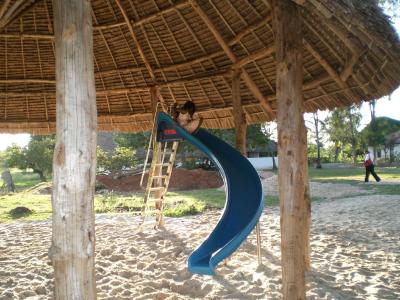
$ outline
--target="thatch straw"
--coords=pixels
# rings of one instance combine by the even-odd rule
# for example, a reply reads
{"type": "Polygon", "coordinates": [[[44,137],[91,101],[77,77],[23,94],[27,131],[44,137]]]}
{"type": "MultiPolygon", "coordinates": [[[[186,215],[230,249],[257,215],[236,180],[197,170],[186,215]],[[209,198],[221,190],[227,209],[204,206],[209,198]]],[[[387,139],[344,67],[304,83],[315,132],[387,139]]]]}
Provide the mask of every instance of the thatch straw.
{"type": "MultiPolygon", "coordinates": [[[[274,37],[268,0],[245,1],[211,0],[146,0],[140,1],[118,0],[93,0],[94,48],[99,130],[135,131],[148,130],[151,126],[151,105],[149,89],[152,85],[159,88],[162,100],[168,105],[193,100],[204,118],[206,127],[225,128],[234,126],[232,108],[231,78],[233,69],[242,68],[241,96],[248,123],[261,122],[272,119],[276,111],[275,80],[274,37]]],[[[357,102],[379,98],[390,93],[400,84],[400,49],[399,40],[388,19],[377,6],[375,0],[306,0],[302,10],[304,21],[304,89],[305,107],[307,111],[345,106],[357,102]]],[[[55,86],[54,41],[52,25],[52,0],[33,1],[3,0],[0,4],[0,132],[19,132],[48,133],[54,131],[55,117],[55,86]]]]}

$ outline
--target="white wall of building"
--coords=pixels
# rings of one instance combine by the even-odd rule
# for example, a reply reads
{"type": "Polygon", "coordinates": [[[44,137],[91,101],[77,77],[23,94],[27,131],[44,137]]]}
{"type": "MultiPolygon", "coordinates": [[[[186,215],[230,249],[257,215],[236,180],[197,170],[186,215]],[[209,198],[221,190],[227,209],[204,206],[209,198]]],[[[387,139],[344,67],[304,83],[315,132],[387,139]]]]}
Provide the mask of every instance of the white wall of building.
{"type": "MultiPolygon", "coordinates": [[[[248,158],[248,159],[255,168],[255,169],[259,170],[264,169],[272,169],[273,165],[273,162],[272,157],[259,157],[257,158],[248,158]]],[[[275,159],[276,166],[278,166],[278,159],[276,156],[275,159]]]]}

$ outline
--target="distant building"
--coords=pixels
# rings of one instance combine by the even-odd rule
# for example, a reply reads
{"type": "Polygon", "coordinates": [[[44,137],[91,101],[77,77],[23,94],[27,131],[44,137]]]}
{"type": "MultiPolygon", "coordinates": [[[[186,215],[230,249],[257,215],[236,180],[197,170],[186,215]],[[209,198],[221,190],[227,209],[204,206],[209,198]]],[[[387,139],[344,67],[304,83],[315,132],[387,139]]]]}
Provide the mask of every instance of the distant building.
{"type": "Polygon", "coordinates": [[[247,155],[248,158],[270,157],[276,157],[277,155],[277,144],[275,141],[271,140],[270,140],[267,145],[266,147],[257,147],[254,149],[248,150],[247,155]]]}
{"type": "Polygon", "coordinates": [[[385,145],[389,150],[389,157],[390,161],[398,160],[400,160],[400,131],[398,131],[387,136],[385,145]]]}
{"type": "Polygon", "coordinates": [[[247,154],[249,160],[255,168],[259,170],[264,169],[273,169],[274,164],[276,168],[278,166],[277,149],[277,143],[274,141],[270,140],[267,145],[266,147],[258,147],[254,149],[249,150],[247,154]]]}

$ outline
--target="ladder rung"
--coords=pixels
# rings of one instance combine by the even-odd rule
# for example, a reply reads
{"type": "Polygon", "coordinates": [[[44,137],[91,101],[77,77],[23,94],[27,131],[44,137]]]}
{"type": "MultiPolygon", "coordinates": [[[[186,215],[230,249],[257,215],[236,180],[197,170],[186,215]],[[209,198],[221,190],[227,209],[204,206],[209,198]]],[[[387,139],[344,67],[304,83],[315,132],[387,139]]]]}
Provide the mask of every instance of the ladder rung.
{"type": "Polygon", "coordinates": [[[157,166],[161,166],[165,167],[171,165],[168,163],[161,163],[163,164],[159,163],[154,164],[157,166]]]}
{"type": "Polygon", "coordinates": [[[177,152],[173,149],[165,149],[164,148],[163,153],[167,154],[171,154],[175,152],[177,152]]]}
{"type": "Polygon", "coordinates": [[[152,176],[153,179],[166,178],[169,176],[167,175],[156,175],[152,176]]]}
{"type": "Polygon", "coordinates": [[[158,191],[163,190],[166,188],[164,187],[153,187],[149,189],[151,190],[149,191],[158,191]]]}

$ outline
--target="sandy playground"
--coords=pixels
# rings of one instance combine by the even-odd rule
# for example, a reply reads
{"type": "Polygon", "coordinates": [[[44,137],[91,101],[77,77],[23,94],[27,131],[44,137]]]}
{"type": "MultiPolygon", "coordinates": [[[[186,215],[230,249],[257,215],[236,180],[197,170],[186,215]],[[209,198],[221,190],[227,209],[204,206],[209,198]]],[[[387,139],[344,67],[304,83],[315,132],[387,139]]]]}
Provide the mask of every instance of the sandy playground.
{"type": "MultiPolygon", "coordinates": [[[[218,275],[213,277],[194,275],[187,271],[186,260],[189,254],[210,233],[211,223],[215,224],[220,216],[221,210],[209,211],[201,215],[179,218],[166,218],[166,225],[164,230],[152,230],[153,221],[149,219],[144,232],[137,232],[138,217],[126,215],[97,215],[96,220],[97,247],[96,252],[96,279],[99,299],[281,299],[279,207],[265,208],[261,221],[263,250],[263,266],[258,266],[257,262],[255,234],[250,235],[231,259],[217,269],[218,275]]],[[[334,188],[318,184],[310,187],[313,194],[325,193],[328,199],[312,203],[311,255],[312,269],[307,275],[307,299],[400,299],[400,195],[386,196],[373,195],[351,196],[355,187],[347,186],[348,194],[343,194],[344,186],[334,188]]],[[[51,221],[37,222],[18,222],[10,224],[0,224],[0,299],[51,299],[53,286],[52,269],[47,254],[51,236],[51,221]]],[[[274,180],[271,176],[263,180],[274,180]]]]}

